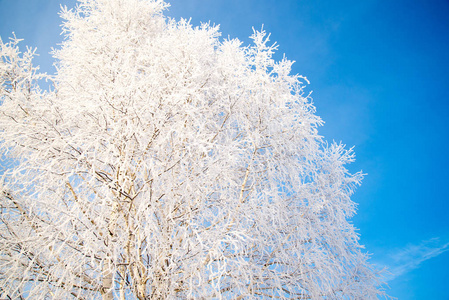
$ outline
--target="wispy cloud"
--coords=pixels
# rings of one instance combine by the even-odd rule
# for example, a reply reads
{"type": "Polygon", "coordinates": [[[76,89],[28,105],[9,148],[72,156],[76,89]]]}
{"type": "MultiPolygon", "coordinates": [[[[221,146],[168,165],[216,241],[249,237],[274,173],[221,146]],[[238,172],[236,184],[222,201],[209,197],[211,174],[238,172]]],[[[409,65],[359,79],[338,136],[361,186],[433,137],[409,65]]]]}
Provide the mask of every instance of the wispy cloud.
{"type": "Polygon", "coordinates": [[[444,242],[439,239],[441,238],[434,238],[422,241],[419,245],[408,245],[391,253],[388,260],[389,262],[387,266],[389,275],[386,276],[386,281],[390,281],[419,267],[423,262],[440,255],[449,250],[449,242],[444,242]]]}

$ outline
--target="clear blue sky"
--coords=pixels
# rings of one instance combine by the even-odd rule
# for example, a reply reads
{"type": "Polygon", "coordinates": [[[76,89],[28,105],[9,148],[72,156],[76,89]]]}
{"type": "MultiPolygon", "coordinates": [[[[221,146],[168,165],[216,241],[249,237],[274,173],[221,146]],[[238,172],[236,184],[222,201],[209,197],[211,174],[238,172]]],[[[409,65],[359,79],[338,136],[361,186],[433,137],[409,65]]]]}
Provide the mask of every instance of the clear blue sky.
{"type": "MultiPolygon", "coordinates": [[[[167,16],[191,18],[193,24],[210,21],[220,25],[224,37],[237,37],[247,43],[253,27],[271,32],[271,39],[279,44],[279,59],[285,53],[288,58],[295,61],[293,72],[308,77],[318,113],[326,123],[319,132],[329,140],[343,141],[347,146],[355,146],[357,161],[349,167],[353,171],[364,170],[368,175],[352,199],[359,203],[358,215],[352,220],[360,230],[362,243],[372,255],[372,263],[388,267],[391,273],[387,279],[390,287],[389,294],[400,299],[418,299],[449,300],[449,189],[448,185],[449,159],[448,153],[449,127],[449,0],[345,0],[335,1],[313,0],[173,0],[167,16]]],[[[37,61],[47,72],[53,73],[51,56],[47,53],[61,40],[58,13],[60,0],[0,0],[0,35],[5,41],[14,30],[17,36],[25,39],[25,44],[38,48],[40,55],[37,61]]],[[[74,5],[74,0],[62,1],[70,7],[74,5]]]]}

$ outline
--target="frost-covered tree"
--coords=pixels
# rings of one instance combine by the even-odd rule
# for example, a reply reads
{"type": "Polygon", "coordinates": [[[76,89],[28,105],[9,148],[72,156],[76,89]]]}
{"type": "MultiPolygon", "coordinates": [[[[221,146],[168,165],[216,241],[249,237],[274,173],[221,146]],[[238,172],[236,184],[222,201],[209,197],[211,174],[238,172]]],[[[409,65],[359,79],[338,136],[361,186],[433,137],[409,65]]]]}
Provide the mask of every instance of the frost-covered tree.
{"type": "Polygon", "coordinates": [[[266,32],[253,32],[253,46],[245,47],[237,39],[220,41],[218,28],[205,25],[194,29],[185,19],[177,22],[161,14],[168,5],[161,0],[81,0],[74,10],[63,9],[65,40],[54,56],[57,61],[57,73],[53,77],[42,74],[32,65],[33,49],[21,54],[15,38],[8,43],[0,42],[0,120],[2,168],[0,203],[0,297],[11,299],[114,299],[218,298],[371,299],[380,294],[378,276],[363,253],[353,226],[348,221],[356,209],[349,197],[362,178],[362,173],[350,174],[343,165],[354,160],[352,152],[339,144],[328,145],[316,132],[320,123],[310,97],[304,92],[305,78],[290,74],[291,62],[285,59],[276,63],[272,58],[276,47],[269,44],[266,32]],[[43,79],[52,80],[52,88],[38,88],[43,79]]]}

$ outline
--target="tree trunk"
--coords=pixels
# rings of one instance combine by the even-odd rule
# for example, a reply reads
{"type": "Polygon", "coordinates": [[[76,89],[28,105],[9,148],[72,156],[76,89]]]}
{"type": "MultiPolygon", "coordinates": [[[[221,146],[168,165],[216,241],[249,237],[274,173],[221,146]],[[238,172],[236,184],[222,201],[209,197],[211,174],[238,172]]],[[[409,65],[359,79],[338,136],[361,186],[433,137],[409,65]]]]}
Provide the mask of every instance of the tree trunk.
{"type": "Polygon", "coordinates": [[[112,290],[113,280],[113,275],[110,269],[110,260],[106,259],[103,266],[103,271],[102,292],[102,299],[105,300],[113,300],[113,294],[112,290]]]}

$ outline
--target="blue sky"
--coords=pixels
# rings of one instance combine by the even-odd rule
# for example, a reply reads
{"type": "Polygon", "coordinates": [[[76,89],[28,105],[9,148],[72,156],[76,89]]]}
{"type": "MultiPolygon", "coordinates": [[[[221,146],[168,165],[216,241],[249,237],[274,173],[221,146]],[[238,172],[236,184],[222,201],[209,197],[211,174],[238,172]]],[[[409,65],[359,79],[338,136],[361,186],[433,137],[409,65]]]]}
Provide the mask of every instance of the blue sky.
{"type": "MultiPolygon", "coordinates": [[[[389,294],[400,299],[449,299],[449,245],[448,186],[449,158],[447,154],[449,134],[449,0],[343,0],[337,1],[307,0],[173,0],[167,16],[191,18],[193,24],[210,21],[221,26],[223,37],[237,37],[247,44],[253,27],[271,32],[271,40],[279,44],[278,59],[284,54],[295,62],[293,72],[306,76],[311,82],[310,86],[318,114],[327,123],[318,131],[329,140],[341,141],[350,147],[355,146],[357,161],[349,167],[353,171],[363,170],[368,175],[352,199],[358,203],[358,214],[353,220],[361,235],[361,241],[372,254],[372,263],[390,268],[386,279],[390,287],[389,294]]],[[[0,35],[4,41],[15,31],[17,37],[26,39],[23,44],[37,47],[40,55],[37,61],[46,72],[53,73],[50,51],[61,40],[58,13],[61,1],[72,7],[75,1],[51,0],[0,0],[0,35]]]]}

